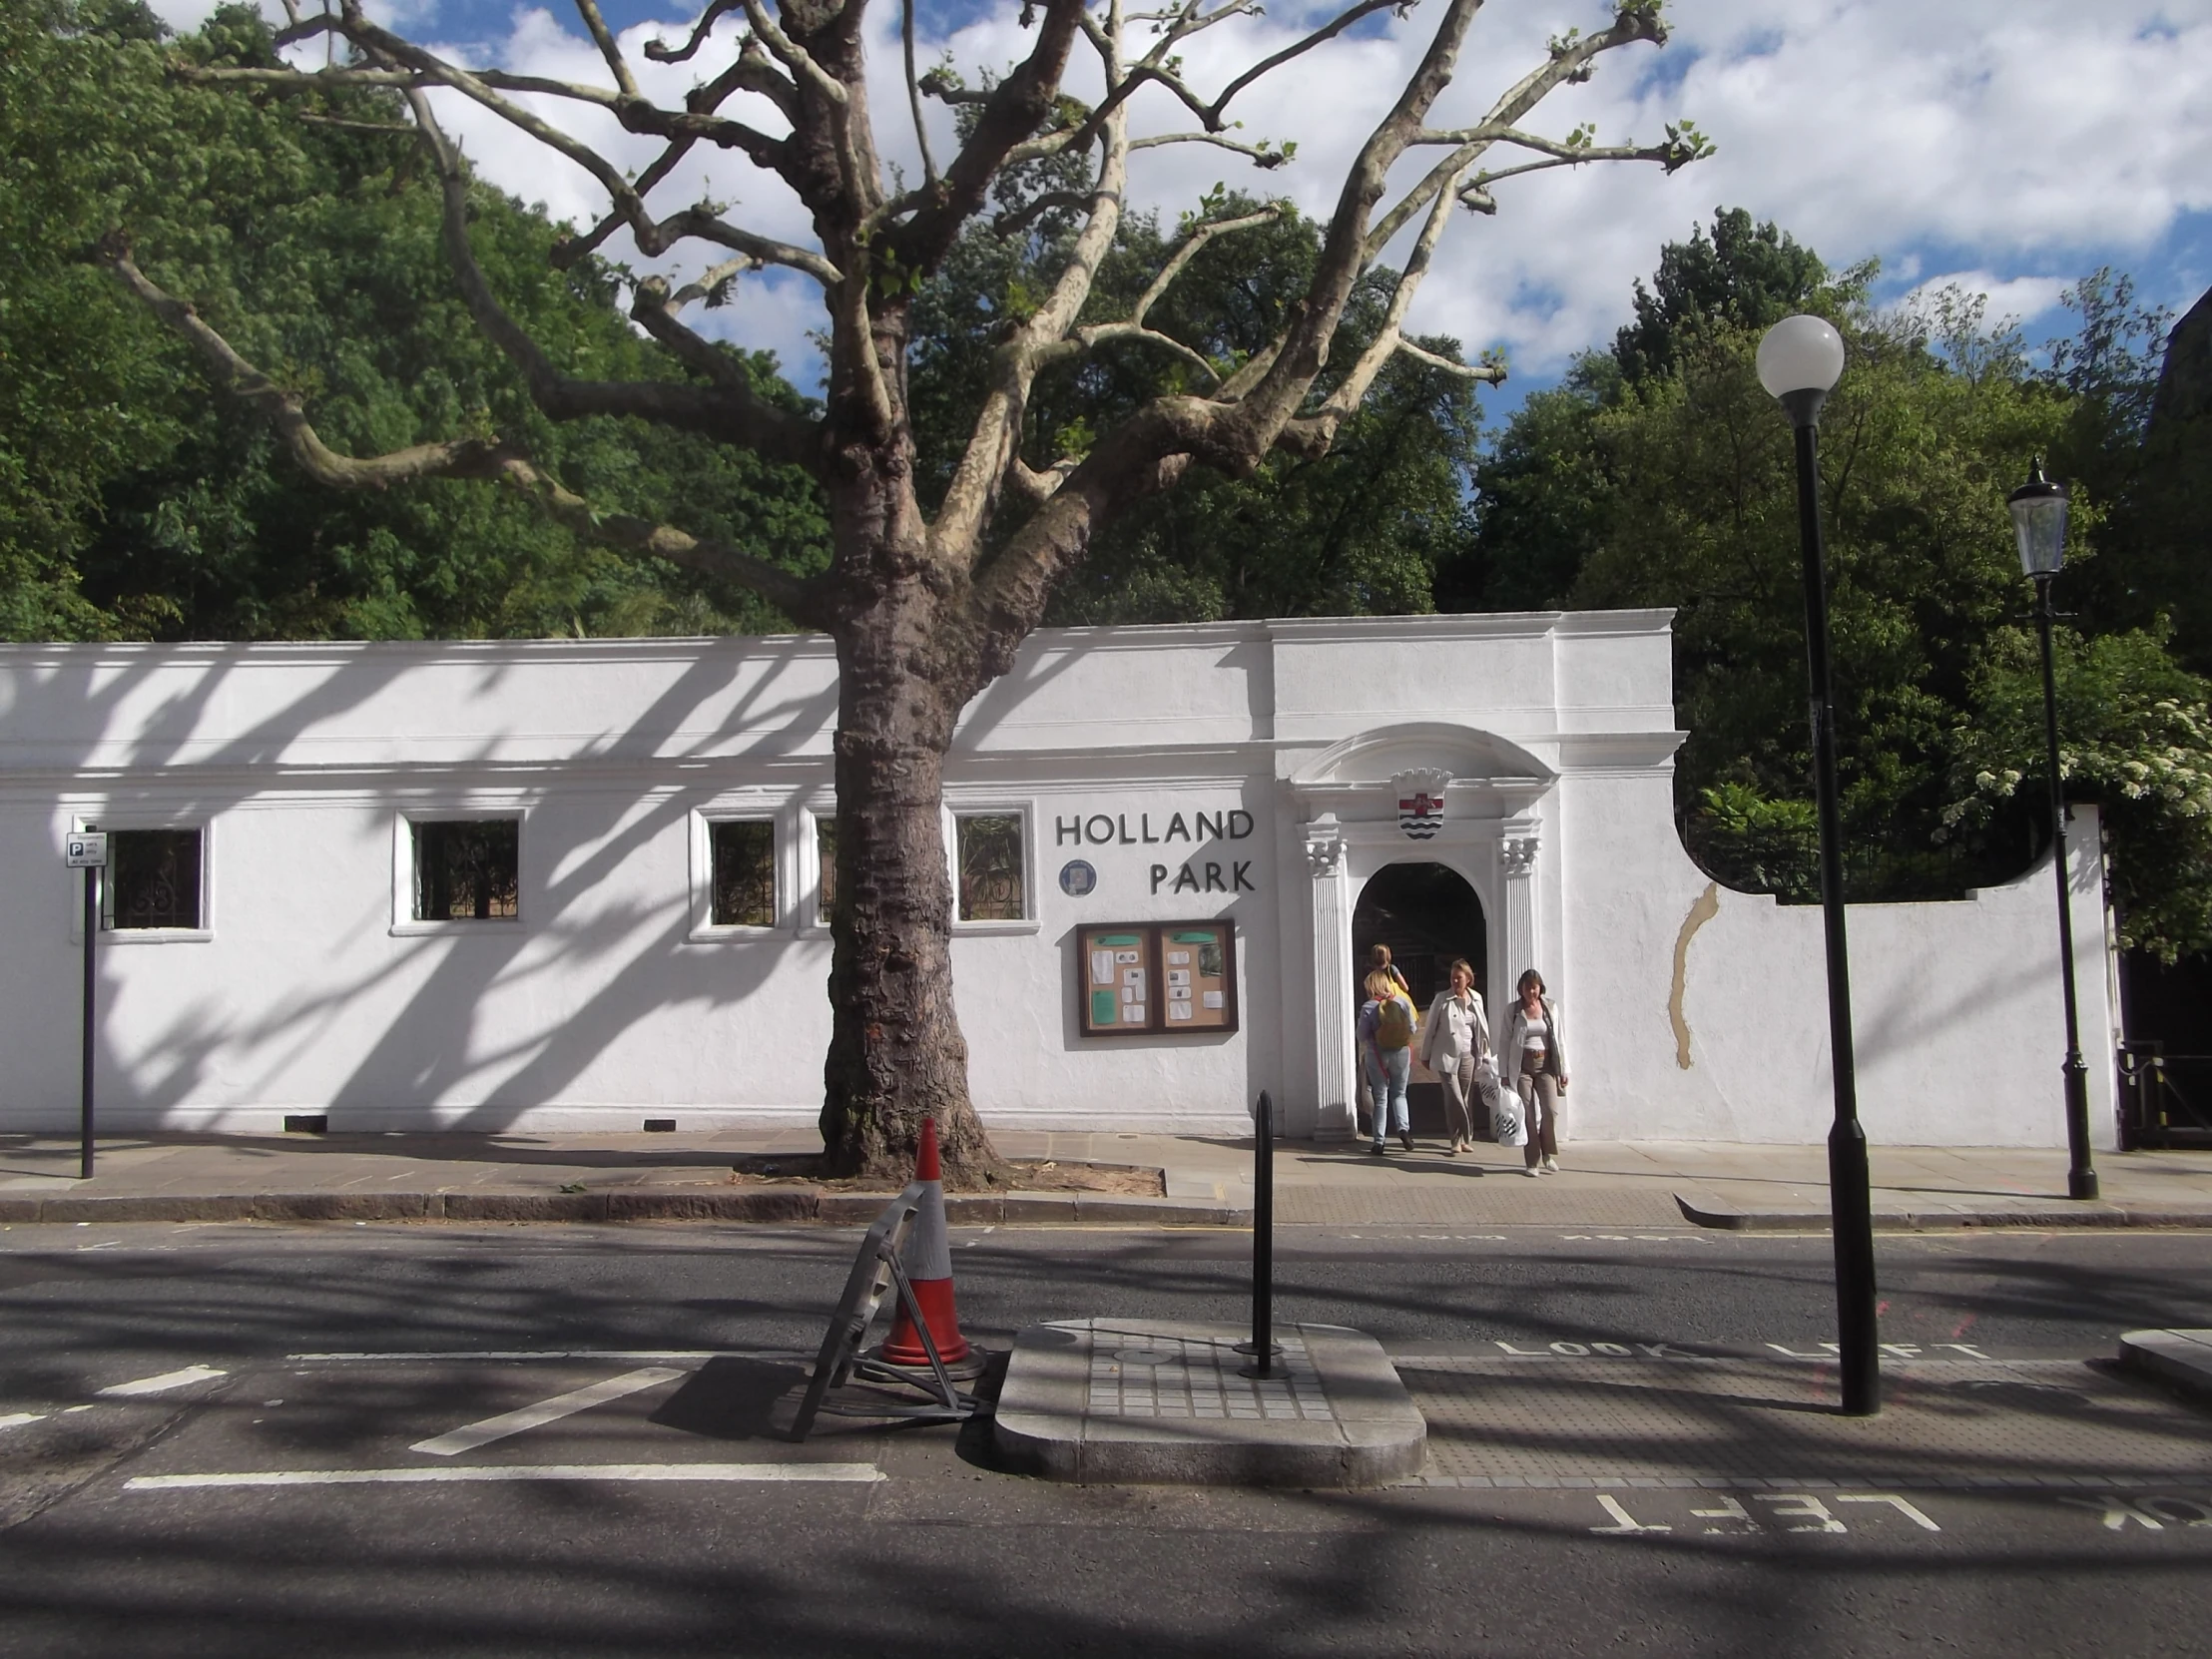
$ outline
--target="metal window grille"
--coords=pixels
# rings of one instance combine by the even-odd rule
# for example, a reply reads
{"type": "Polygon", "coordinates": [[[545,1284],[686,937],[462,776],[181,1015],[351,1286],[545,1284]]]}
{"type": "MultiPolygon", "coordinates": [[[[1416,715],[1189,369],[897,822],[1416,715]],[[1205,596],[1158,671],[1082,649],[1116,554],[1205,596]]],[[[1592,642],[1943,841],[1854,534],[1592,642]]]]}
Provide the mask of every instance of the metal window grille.
{"type": "Polygon", "coordinates": [[[110,860],[106,882],[107,925],[119,929],[199,929],[202,911],[202,833],[200,830],[121,830],[110,832],[110,860]]]}
{"type": "Polygon", "coordinates": [[[715,821],[710,824],[712,882],[711,924],[718,926],[773,927],[776,917],[774,825],[767,821],[715,821]]]}
{"type": "Polygon", "coordinates": [[[414,855],[414,920],[432,920],[513,918],[518,914],[518,820],[495,820],[411,822],[414,855]]]}
{"type": "Polygon", "coordinates": [[[958,918],[962,920],[1020,920],[1026,916],[1021,817],[1007,814],[962,815],[955,819],[958,861],[958,918]]]}

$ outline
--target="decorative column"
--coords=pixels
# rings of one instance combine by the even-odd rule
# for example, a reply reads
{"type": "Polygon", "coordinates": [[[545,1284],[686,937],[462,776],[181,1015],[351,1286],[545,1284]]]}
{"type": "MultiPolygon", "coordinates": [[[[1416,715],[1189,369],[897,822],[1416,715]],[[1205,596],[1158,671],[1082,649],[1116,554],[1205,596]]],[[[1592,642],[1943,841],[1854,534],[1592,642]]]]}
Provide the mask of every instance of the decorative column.
{"type": "Polygon", "coordinates": [[[1326,813],[1304,830],[1313,887],[1314,1005],[1317,1052],[1317,1138],[1350,1138],[1357,1130],[1352,973],[1351,911],[1343,830],[1334,813],[1326,813]]]}
{"type": "MultiPolygon", "coordinates": [[[[1489,1000],[1493,1008],[1508,1004],[1519,975],[1530,966],[1544,972],[1539,956],[1536,920],[1534,873],[1541,839],[1533,825],[1508,824],[1500,844],[1500,861],[1504,882],[1503,974],[1493,983],[1489,1000]]],[[[1546,972],[1547,984],[1553,976],[1546,972]]]]}

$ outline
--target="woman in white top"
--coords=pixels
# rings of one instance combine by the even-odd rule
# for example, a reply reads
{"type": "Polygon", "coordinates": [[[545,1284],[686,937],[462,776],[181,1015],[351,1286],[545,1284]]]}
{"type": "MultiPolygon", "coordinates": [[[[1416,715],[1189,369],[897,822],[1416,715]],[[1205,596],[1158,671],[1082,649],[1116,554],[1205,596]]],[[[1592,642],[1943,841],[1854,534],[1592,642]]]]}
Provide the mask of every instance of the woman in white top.
{"type": "Polygon", "coordinates": [[[1449,988],[1434,999],[1423,1021],[1419,1046],[1422,1063],[1438,1076],[1444,1097],[1446,1124],[1451,1138],[1448,1155],[1474,1150],[1472,1104],[1478,1060],[1489,1052],[1489,1035],[1482,999],[1473,989],[1473,969],[1463,957],[1450,963],[1449,988]]]}
{"type": "Polygon", "coordinates": [[[1516,986],[1518,994],[1504,1025],[1501,1069],[1508,1078],[1518,1075],[1517,1085],[1529,1112],[1529,1132],[1524,1173],[1530,1176],[1558,1172],[1558,1144],[1565,1137],[1561,1120],[1562,1099],[1568,1080],[1556,1006],[1546,997],[1542,976],[1532,968],[1521,974],[1516,986]]]}

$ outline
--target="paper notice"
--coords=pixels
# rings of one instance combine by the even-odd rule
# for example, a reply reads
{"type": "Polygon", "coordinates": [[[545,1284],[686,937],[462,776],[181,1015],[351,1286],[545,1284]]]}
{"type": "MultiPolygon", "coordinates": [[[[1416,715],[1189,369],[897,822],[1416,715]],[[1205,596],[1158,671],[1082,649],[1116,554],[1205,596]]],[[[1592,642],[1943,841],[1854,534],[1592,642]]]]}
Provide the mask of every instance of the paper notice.
{"type": "Polygon", "coordinates": [[[1115,952],[1115,961],[1124,964],[1132,964],[1141,962],[1142,958],[1141,951],[1125,949],[1115,952]]]}
{"type": "Polygon", "coordinates": [[[1138,987],[1131,985],[1125,985],[1121,990],[1121,1000],[1126,1004],[1140,1000],[1142,993],[1138,987]]]}
{"type": "Polygon", "coordinates": [[[1094,950],[1090,955],[1090,977],[1094,984],[1113,984],[1115,976],[1115,965],[1114,952],[1107,950],[1094,950]]]}
{"type": "Polygon", "coordinates": [[[1188,985],[1190,981],[1190,971],[1186,968],[1171,968],[1166,972],[1166,982],[1170,985],[1188,985]]]}
{"type": "Polygon", "coordinates": [[[1167,952],[1166,959],[1171,966],[1187,966],[1191,959],[1191,953],[1186,950],[1180,951],[1172,950],[1167,952]]]}
{"type": "Polygon", "coordinates": [[[1136,986],[1141,987],[1144,983],[1145,976],[1142,968],[1132,967],[1122,969],[1122,983],[1126,986],[1136,986]]]}
{"type": "Polygon", "coordinates": [[[1203,993],[1202,998],[1203,1004],[1206,1008],[1216,1010],[1223,1009],[1225,1005],[1224,992],[1217,990],[1208,990],[1203,993]]]}
{"type": "Polygon", "coordinates": [[[1140,1025],[1146,1023],[1148,1018],[1146,1006],[1141,1003],[1124,1004],[1122,1012],[1124,1023],[1140,1025]]]}
{"type": "Polygon", "coordinates": [[[1193,1010],[1190,1004],[1186,1002],[1171,1002],[1167,1008],[1167,1017],[1171,1020],[1189,1020],[1193,1018],[1193,1010]]]}
{"type": "Polygon", "coordinates": [[[1172,1003],[1179,1004],[1188,1003],[1191,999],[1192,993],[1190,987],[1171,985],[1167,991],[1168,1000],[1172,1003]]]}

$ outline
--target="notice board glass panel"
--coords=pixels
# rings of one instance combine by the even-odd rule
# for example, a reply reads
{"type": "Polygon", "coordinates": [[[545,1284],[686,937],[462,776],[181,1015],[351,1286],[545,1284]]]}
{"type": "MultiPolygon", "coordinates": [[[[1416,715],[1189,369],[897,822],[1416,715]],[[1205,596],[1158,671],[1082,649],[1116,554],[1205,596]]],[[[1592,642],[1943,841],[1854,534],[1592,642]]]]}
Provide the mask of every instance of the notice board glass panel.
{"type": "Polygon", "coordinates": [[[1080,1034],[1093,1037],[1236,1031],[1235,925],[1229,920],[1103,924],[1079,930],[1076,975],[1080,1034]]]}

